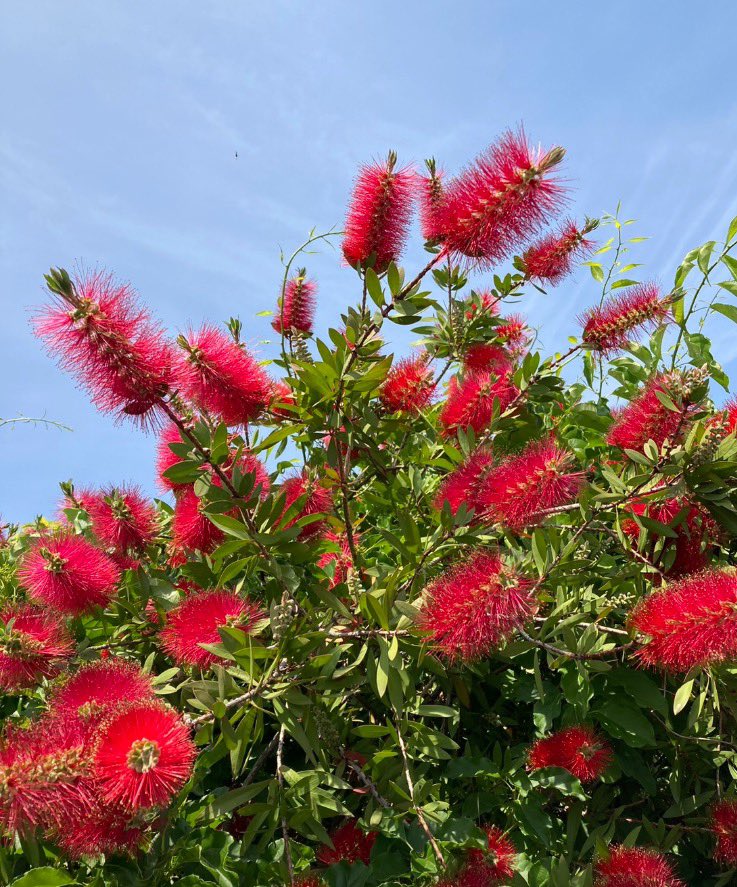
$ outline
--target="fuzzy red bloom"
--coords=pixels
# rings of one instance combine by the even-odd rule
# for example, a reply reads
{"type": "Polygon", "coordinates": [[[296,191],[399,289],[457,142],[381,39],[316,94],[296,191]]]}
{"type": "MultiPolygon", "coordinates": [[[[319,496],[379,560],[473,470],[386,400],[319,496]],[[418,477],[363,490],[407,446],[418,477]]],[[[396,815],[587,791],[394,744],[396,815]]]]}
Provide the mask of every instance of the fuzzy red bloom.
{"type": "Polygon", "coordinates": [[[164,475],[166,471],[182,461],[183,457],[179,456],[171,449],[170,444],[181,444],[185,443],[181,436],[179,429],[174,423],[170,422],[164,426],[158,437],[156,452],[156,469],[159,485],[163,491],[177,491],[183,488],[186,484],[176,483],[164,475]]]}
{"type": "Polygon", "coordinates": [[[73,654],[73,642],[64,625],[60,623],[58,618],[26,604],[6,605],[0,617],[5,627],[0,634],[0,688],[7,691],[31,687],[39,683],[41,679],[55,676],[73,654]]]}
{"type": "Polygon", "coordinates": [[[167,614],[166,626],[160,633],[161,645],[176,663],[182,665],[192,665],[204,669],[219,661],[221,657],[203,648],[201,644],[221,644],[219,628],[236,627],[247,633],[252,632],[255,623],[265,616],[259,604],[228,590],[210,591],[202,591],[192,594],[167,614]]]}
{"type": "Polygon", "coordinates": [[[548,173],[563,157],[563,149],[555,148],[546,153],[530,150],[523,131],[506,133],[446,187],[439,224],[446,247],[453,254],[460,254],[487,264],[493,264],[506,257],[515,246],[535,233],[558,208],[561,202],[561,189],[548,173]]]}
{"type": "Polygon", "coordinates": [[[432,646],[451,661],[474,661],[487,656],[513,633],[516,626],[527,621],[534,613],[535,603],[530,593],[530,586],[502,563],[499,554],[494,551],[480,551],[443,573],[426,588],[418,620],[419,627],[428,634],[432,646]]]}
{"type": "Polygon", "coordinates": [[[377,832],[364,832],[355,820],[350,820],[329,834],[334,848],[324,846],[317,852],[317,860],[322,864],[327,866],[336,864],[342,861],[353,863],[360,861],[367,865],[369,864],[372,849],[377,837],[377,832]]]}
{"type": "Polygon", "coordinates": [[[509,374],[513,368],[513,361],[510,352],[502,345],[491,343],[477,343],[470,346],[464,356],[464,372],[488,371],[498,376],[509,374]]]}
{"type": "Polygon", "coordinates": [[[277,333],[289,335],[295,332],[309,335],[313,332],[314,317],[316,306],[317,283],[307,279],[303,270],[286,283],[283,298],[280,297],[272,326],[277,333]]]}
{"type": "Polygon", "coordinates": [[[716,838],[715,857],[719,862],[731,866],[737,866],[737,801],[733,799],[725,799],[716,803],[711,810],[711,820],[710,824],[716,838]]]}
{"type": "Polygon", "coordinates": [[[345,582],[354,566],[351,550],[346,536],[337,534],[328,530],[323,539],[339,547],[339,551],[330,551],[323,554],[318,561],[318,567],[325,570],[329,567],[334,565],[334,571],[330,586],[331,590],[337,585],[345,582]]]}
{"type": "Polygon", "coordinates": [[[130,812],[167,805],[190,776],[196,752],[187,727],[176,711],[156,702],[143,701],[130,704],[114,713],[103,725],[98,736],[92,763],[101,798],[104,802],[130,812]]]}
{"type": "Polygon", "coordinates": [[[678,389],[680,378],[675,374],[659,374],[649,380],[634,399],[624,408],[615,415],[615,420],[606,439],[610,445],[625,449],[640,450],[648,440],[653,440],[658,448],[662,447],[666,439],[677,440],[694,407],[685,399],[679,398],[678,389]],[[658,397],[658,393],[664,394],[672,400],[679,408],[676,412],[665,406],[658,397]]]}
{"type": "Polygon", "coordinates": [[[324,887],[325,883],[318,873],[308,872],[297,876],[294,883],[300,887],[324,887]]]}
{"type": "Polygon", "coordinates": [[[145,674],[138,665],[122,659],[110,658],[83,666],[59,688],[55,691],[50,701],[50,709],[54,716],[77,718],[84,724],[96,724],[119,704],[154,698],[150,675],[145,674]]]}
{"type": "Polygon", "coordinates": [[[574,261],[590,252],[593,246],[592,242],[585,239],[585,230],[580,230],[574,222],[569,219],[557,233],[549,233],[525,251],[523,257],[525,272],[530,279],[553,285],[557,284],[570,273],[574,261]]]}
{"type": "MultiPolygon", "coordinates": [[[[307,470],[303,470],[300,474],[288,478],[281,484],[281,491],[285,497],[285,503],[284,514],[298,500],[304,496],[303,503],[298,513],[294,516],[284,525],[285,529],[294,526],[300,519],[314,515],[322,515],[330,512],[332,508],[332,498],[330,492],[309,474],[307,470]]],[[[325,528],[325,520],[317,520],[306,524],[301,529],[298,538],[302,541],[307,541],[321,534],[325,528]]]]}
{"type": "Polygon", "coordinates": [[[175,359],[173,349],[149,314],[138,306],[134,291],[127,285],[116,283],[110,275],[103,273],[90,274],[71,281],[65,272],[53,272],[47,279],[55,299],[55,303],[43,309],[34,320],[34,329],[63,367],[74,374],[82,386],[89,391],[95,404],[101,411],[136,417],[142,422],[155,421],[161,412],[162,400],[172,385],[175,359]]]}
{"type": "Polygon", "coordinates": [[[487,847],[483,850],[474,848],[468,851],[465,863],[459,873],[457,879],[454,883],[454,887],[495,887],[504,883],[513,877],[516,869],[516,849],[511,841],[502,830],[494,826],[483,826],[487,839],[487,847]]]}
{"type": "Polygon", "coordinates": [[[465,316],[468,320],[472,319],[478,314],[491,317],[499,315],[499,308],[501,297],[497,296],[492,292],[487,290],[482,290],[475,293],[480,301],[480,306],[473,302],[471,302],[465,316]]]}
{"type": "Polygon", "coordinates": [[[487,472],[493,464],[493,456],[491,450],[484,448],[477,448],[464,463],[444,478],[438,490],[433,504],[437,510],[441,510],[445,501],[449,504],[451,512],[455,515],[462,504],[469,510],[474,509],[478,515],[480,510],[477,499],[478,493],[487,472]]]}
{"type": "Polygon", "coordinates": [[[92,531],[105,546],[113,548],[118,552],[139,552],[152,542],[157,532],[157,512],[152,502],[146,499],[137,487],[109,487],[98,493],[85,505],[90,517],[92,531]]]}
{"type": "Polygon", "coordinates": [[[653,850],[634,847],[615,846],[609,848],[609,858],[598,862],[595,868],[595,887],[686,887],[685,883],[677,878],[672,867],[663,854],[653,850]]]}
{"type": "Polygon", "coordinates": [[[81,536],[60,533],[54,536],[43,537],[35,541],[23,559],[18,574],[21,583],[36,601],[62,613],[76,615],[90,611],[98,606],[105,606],[114,595],[121,575],[120,569],[112,559],[81,536]]]}
{"type": "Polygon", "coordinates": [[[224,539],[224,533],[212,523],[203,511],[204,503],[195,493],[194,487],[190,485],[183,489],[176,502],[172,519],[172,543],[175,550],[198,551],[207,554],[213,551],[224,539]]]}
{"type": "Polygon", "coordinates": [[[641,634],[649,638],[636,654],[643,663],[675,673],[685,672],[696,666],[702,667],[732,659],[737,655],[737,576],[725,570],[708,570],[673,583],[666,588],[649,595],[639,602],[631,614],[630,625],[641,634]]]}
{"type": "Polygon", "coordinates": [[[488,471],[478,494],[478,503],[489,520],[517,530],[539,523],[549,510],[570,504],[576,499],[584,479],[584,473],[570,470],[573,466],[573,457],[571,453],[559,447],[551,436],[540,441],[531,443],[523,452],[506,460],[488,471]]]}
{"type": "Polygon", "coordinates": [[[667,298],[662,298],[658,287],[653,283],[642,283],[627,289],[626,293],[611,298],[601,306],[592,308],[585,312],[580,319],[583,329],[582,341],[593,349],[606,353],[619,350],[625,347],[634,333],[647,327],[655,327],[664,321],[668,315],[670,302],[667,298]]]}
{"type": "Polygon", "coordinates": [[[499,403],[499,411],[503,412],[519,393],[509,374],[496,375],[488,370],[470,372],[463,376],[461,381],[457,375],[450,380],[446,402],[439,416],[440,423],[446,436],[457,432],[460,427],[466,430],[470,427],[478,434],[486,430],[492,419],[495,401],[499,403]]]}
{"type": "Polygon", "coordinates": [[[568,727],[536,741],[531,747],[528,754],[528,770],[535,770],[551,766],[563,768],[585,783],[593,781],[601,777],[609,765],[613,757],[611,746],[590,725],[568,727]]]}
{"type": "Polygon", "coordinates": [[[269,406],[269,410],[272,416],[281,419],[291,419],[295,417],[296,413],[286,407],[296,407],[296,402],[292,388],[285,381],[273,381],[271,399],[269,406]]]}
{"type": "Polygon", "coordinates": [[[432,371],[425,355],[401,359],[391,368],[380,390],[379,398],[385,409],[392,413],[400,411],[419,413],[429,405],[435,388],[432,371]]]}
{"type": "Polygon", "coordinates": [[[420,222],[422,235],[425,241],[436,242],[442,239],[443,206],[444,198],[443,172],[437,170],[433,161],[428,161],[429,176],[419,176],[420,222]]]}
{"type": "Polygon", "coordinates": [[[498,340],[503,343],[512,355],[516,357],[524,353],[531,339],[531,332],[529,327],[524,318],[518,315],[514,315],[507,318],[503,318],[504,322],[498,325],[494,329],[494,333],[498,340]]]}
{"type": "Polygon", "coordinates": [[[190,333],[188,337],[180,337],[179,342],[188,353],[182,366],[180,383],[184,394],[201,408],[213,414],[228,425],[241,425],[255,420],[270,403],[272,395],[272,383],[265,371],[245,348],[233,341],[229,336],[212,326],[204,325],[199,331],[190,333]]]}
{"type": "Polygon", "coordinates": [[[133,855],[139,848],[146,833],[133,815],[122,813],[96,801],[91,808],[82,810],[78,816],[53,836],[60,848],[69,856],[76,859],[103,854],[109,855],[116,854],[133,855]]]}

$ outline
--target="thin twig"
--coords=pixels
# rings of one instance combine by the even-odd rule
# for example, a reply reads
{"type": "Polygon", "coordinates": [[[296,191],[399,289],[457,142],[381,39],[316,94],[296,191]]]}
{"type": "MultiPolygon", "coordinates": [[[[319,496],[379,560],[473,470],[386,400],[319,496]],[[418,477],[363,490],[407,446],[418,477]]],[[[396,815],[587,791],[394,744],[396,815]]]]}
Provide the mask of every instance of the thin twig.
{"type": "MultiPolygon", "coordinates": [[[[287,819],[282,808],[281,817],[281,829],[284,843],[285,853],[285,859],[287,867],[290,884],[294,884],[294,869],[289,836],[287,819]]],[[[284,741],[286,729],[283,724],[278,735],[277,752],[277,761],[276,774],[280,792],[280,807],[283,807],[284,799],[283,800],[284,783],[282,759],[284,741]]]]}

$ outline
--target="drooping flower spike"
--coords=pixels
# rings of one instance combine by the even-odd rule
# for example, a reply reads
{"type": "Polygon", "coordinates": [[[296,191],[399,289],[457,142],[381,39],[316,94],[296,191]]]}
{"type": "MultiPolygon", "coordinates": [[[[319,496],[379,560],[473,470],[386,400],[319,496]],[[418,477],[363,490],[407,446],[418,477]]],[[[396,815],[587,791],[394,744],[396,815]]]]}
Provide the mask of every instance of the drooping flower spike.
{"type": "Polygon", "coordinates": [[[457,433],[458,429],[472,428],[477,435],[487,429],[492,421],[495,403],[498,403],[499,412],[503,413],[519,393],[509,374],[505,373],[499,376],[488,370],[471,371],[462,377],[453,377],[449,384],[447,398],[439,417],[439,421],[446,436],[457,433]]]}
{"type": "Polygon", "coordinates": [[[495,887],[506,883],[513,877],[517,867],[516,862],[517,851],[509,837],[497,826],[483,826],[488,846],[484,849],[473,848],[468,851],[466,861],[458,876],[457,887],[495,887]]]}
{"type": "Polygon", "coordinates": [[[73,642],[63,623],[55,616],[45,611],[26,604],[9,604],[2,611],[0,618],[4,626],[0,634],[0,688],[8,692],[35,686],[44,678],[49,678],[58,674],[73,653],[73,642]]]}
{"type": "Polygon", "coordinates": [[[685,883],[677,877],[672,866],[664,855],[654,850],[636,847],[615,846],[609,848],[609,857],[599,861],[595,867],[595,887],[686,887],[685,883]]]}
{"type": "Polygon", "coordinates": [[[721,863],[728,866],[737,866],[737,800],[731,798],[718,801],[711,810],[711,827],[716,839],[715,858],[721,863]]]}
{"type": "Polygon", "coordinates": [[[581,229],[571,220],[567,221],[557,233],[551,233],[546,235],[526,250],[521,258],[526,276],[542,284],[556,285],[571,272],[573,263],[588,254],[593,247],[592,242],[586,239],[586,235],[598,227],[598,220],[587,219],[581,229]]]}
{"type": "Polygon", "coordinates": [[[431,401],[435,388],[432,370],[428,363],[427,357],[423,354],[416,357],[411,357],[400,360],[391,368],[380,390],[379,398],[386,411],[393,413],[401,411],[417,414],[426,408],[431,401]]]}
{"type": "Polygon", "coordinates": [[[377,833],[372,831],[364,832],[355,820],[350,820],[330,833],[333,847],[323,846],[317,853],[317,861],[326,866],[337,864],[344,861],[350,863],[361,861],[366,865],[370,864],[371,851],[377,839],[377,833]]]}
{"type": "Polygon", "coordinates": [[[298,332],[307,335],[312,335],[316,305],[317,283],[306,278],[306,269],[300,269],[295,276],[286,282],[283,296],[279,300],[272,325],[276,332],[288,336],[298,332]]]}
{"type": "Polygon", "coordinates": [[[601,777],[613,759],[613,752],[609,743],[599,735],[595,729],[588,725],[581,725],[566,728],[536,741],[528,752],[528,769],[532,771],[551,766],[563,768],[579,779],[583,783],[591,782],[601,777]]]}
{"type": "Polygon", "coordinates": [[[513,371],[513,357],[509,350],[500,344],[492,343],[475,343],[468,348],[463,357],[463,368],[466,373],[487,371],[497,376],[508,375],[513,371]]]}
{"type": "Polygon", "coordinates": [[[583,328],[582,341],[592,349],[607,354],[624,348],[637,333],[649,327],[654,328],[663,322],[668,316],[671,303],[671,297],[662,297],[658,287],[653,283],[643,283],[631,287],[622,295],[611,297],[603,305],[589,309],[580,319],[583,328]]]}

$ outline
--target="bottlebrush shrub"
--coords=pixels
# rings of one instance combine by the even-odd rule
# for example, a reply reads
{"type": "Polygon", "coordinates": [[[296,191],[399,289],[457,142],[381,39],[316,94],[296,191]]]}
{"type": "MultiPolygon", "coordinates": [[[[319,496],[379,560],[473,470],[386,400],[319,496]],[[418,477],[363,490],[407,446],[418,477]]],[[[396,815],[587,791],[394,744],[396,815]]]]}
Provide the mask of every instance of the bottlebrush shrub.
{"type": "Polygon", "coordinates": [[[426,175],[390,157],[360,170],[350,199],[345,234],[313,234],[283,267],[271,326],[279,336],[270,365],[246,342],[238,319],[165,333],[131,288],[102,272],[75,278],[56,268],[47,277],[50,299],[37,313],[36,330],[52,355],[86,388],[101,411],[151,431],[151,479],[164,498],[154,501],[126,478],[111,476],[101,489],[64,481],[60,514],[5,533],[0,551],[0,829],[0,881],[33,884],[275,885],[467,887],[665,887],[732,884],[737,866],[737,451],[735,402],[701,324],[713,312],[737,320],[737,219],[725,236],[688,253],[672,281],[635,282],[637,239],[623,220],[557,219],[566,199],[561,147],[534,148],[518,133],[506,134],[457,175],[429,160],[426,175]],[[301,262],[329,237],[342,237],[343,273],[356,289],[333,327],[319,312],[320,281],[301,262]],[[418,210],[428,258],[407,273],[397,265],[418,210]],[[566,345],[542,354],[530,319],[555,312],[566,345]],[[395,359],[391,324],[410,327],[419,346],[395,359]],[[562,291],[575,273],[586,299],[566,319],[562,291]]]}

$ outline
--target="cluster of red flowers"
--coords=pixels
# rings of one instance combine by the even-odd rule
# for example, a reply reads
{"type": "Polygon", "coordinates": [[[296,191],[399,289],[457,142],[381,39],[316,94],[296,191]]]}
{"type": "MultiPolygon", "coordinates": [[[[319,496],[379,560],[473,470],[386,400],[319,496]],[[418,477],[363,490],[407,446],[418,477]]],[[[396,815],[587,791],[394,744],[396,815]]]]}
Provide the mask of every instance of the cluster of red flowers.
{"type": "Polygon", "coordinates": [[[381,388],[379,397],[384,408],[390,413],[403,412],[418,414],[430,404],[435,388],[432,370],[424,354],[414,358],[408,358],[398,361],[390,370],[381,388]]]}
{"type": "Polygon", "coordinates": [[[344,861],[350,863],[361,862],[368,866],[370,860],[371,852],[379,834],[372,831],[364,832],[355,820],[349,820],[329,834],[333,846],[323,846],[317,853],[317,861],[326,866],[333,865],[344,861]]]}
{"type": "Polygon", "coordinates": [[[653,850],[634,847],[617,846],[610,847],[608,857],[599,861],[595,868],[595,887],[686,887],[685,883],[676,876],[672,866],[664,855],[653,850]]]}
{"type": "Polygon", "coordinates": [[[515,875],[517,850],[506,834],[496,826],[483,826],[487,846],[483,849],[474,848],[468,851],[457,874],[451,878],[445,878],[438,882],[437,887],[495,887],[506,883],[515,875]]]}
{"type": "Polygon", "coordinates": [[[601,306],[589,309],[581,318],[583,329],[582,341],[592,349],[605,353],[616,351],[626,346],[634,333],[648,325],[655,326],[663,322],[668,315],[670,303],[670,299],[661,297],[658,287],[652,283],[644,283],[628,288],[625,294],[611,298],[601,306]]]}
{"type": "Polygon", "coordinates": [[[0,636],[0,688],[6,691],[13,691],[37,685],[43,678],[50,678],[58,674],[73,653],[73,641],[66,628],[53,613],[25,604],[5,605],[0,616],[3,626],[0,636]]]}
{"type": "Polygon", "coordinates": [[[613,757],[613,752],[609,744],[595,729],[588,725],[579,725],[566,728],[536,741],[528,752],[528,769],[535,770],[547,767],[559,767],[568,771],[584,783],[591,782],[600,778],[609,765],[613,757]]]}
{"type": "Polygon", "coordinates": [[[446,401],[439,416],[439,420],[445,435],[455,434],[460,429],[467,431],[470,427],[477,435],[487,429],[492,421],[496,410],[498,414],[505,411],[519,393],[509,373],[496,374],[488,369],[468,372],[461,377],[455,376],[450,380],[446,401]]]}
{"type": "Polygon", "coordinates": [[[737,866],[737,801],[733,799],[724,799],[715,804],[711,812],[711,827],[716,838],[715,856],[718,861],[730,866],[737,866]]]}

